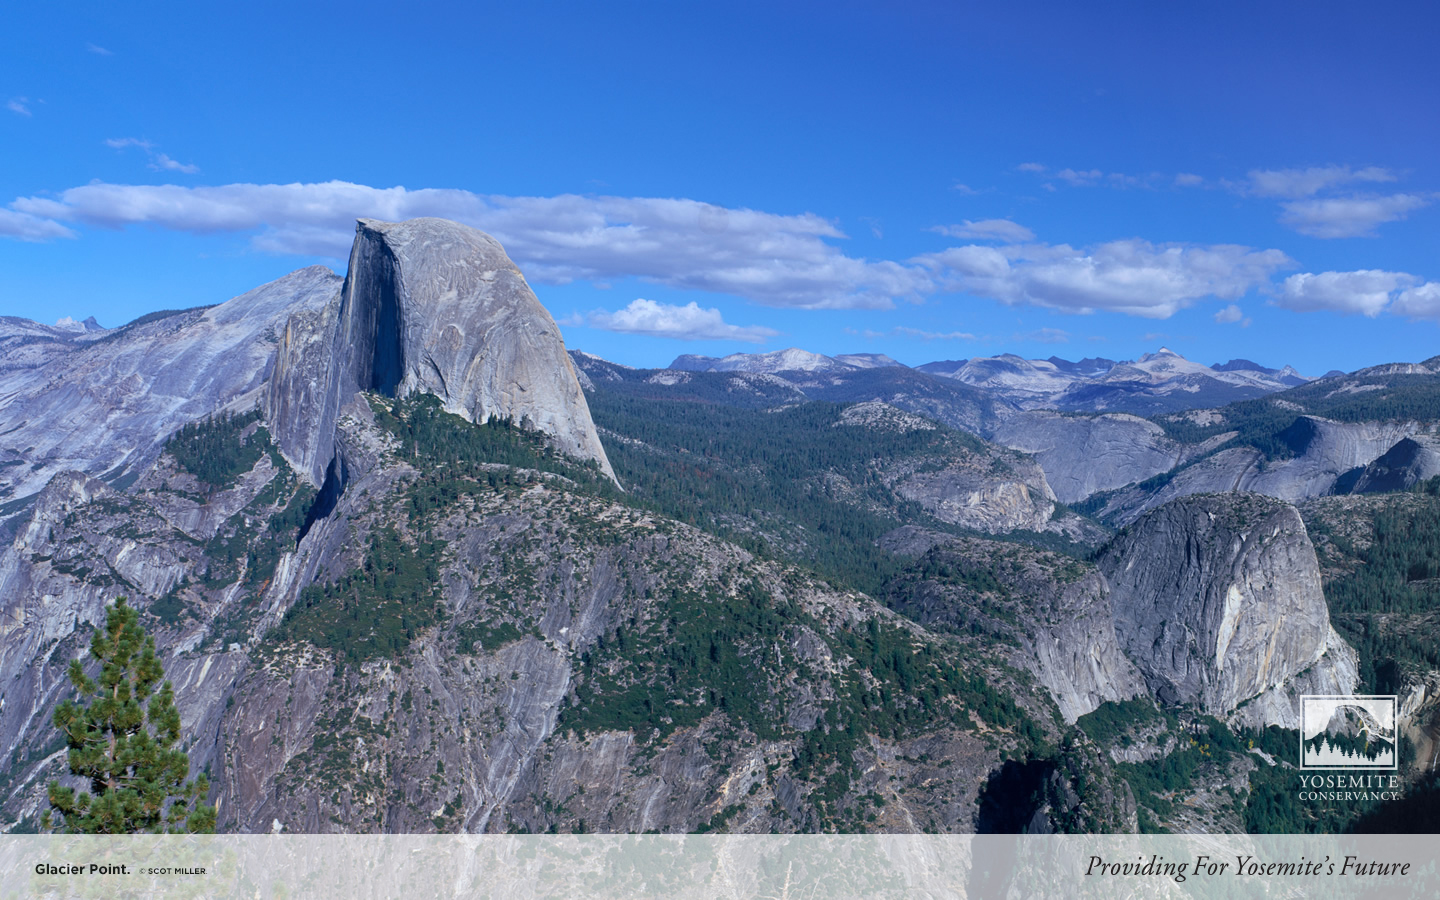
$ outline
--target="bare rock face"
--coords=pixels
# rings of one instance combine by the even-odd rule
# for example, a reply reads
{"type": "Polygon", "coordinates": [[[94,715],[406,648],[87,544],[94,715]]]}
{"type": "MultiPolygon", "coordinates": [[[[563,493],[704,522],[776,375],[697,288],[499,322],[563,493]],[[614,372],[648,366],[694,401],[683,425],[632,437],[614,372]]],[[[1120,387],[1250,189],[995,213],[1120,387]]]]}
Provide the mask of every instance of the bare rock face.
{"type": "Polygon", "coordinates": [[[1000,533],[1016,529],[1042,531],[1054,508],[1054,499],[1037,467],[1032,478],[1002,479],[985,472],[978,472],[962,463],[938,472],[916,474],[898,485],[895,490],[900,496],[917,502],[941,521],[990,533],[1000,533]]]}
{"type": "Polygon", "coordinates": [[[482,232],[443,219],[423,218],[400,223],[360,220],[341,297],[327,309],[298,316],[287,325],[266,403],[282,451],[319,483],[333,456],[335,415],[359,391],[372,391],[393,397],[422,391],[440,397],[445,409],[477,423],[500,417],[548,434],[565,454],[594,461],[614,477],[556,325],[497,241],[482,232]]]}
{"type": "MultiPolygon", "coordinates": [[[[1239,491],[1259,493],[1293,503],[1337,493],[1363,492],[1407,486],[1434,473],[1435,456],[1426,449],[1433,437],[1421,433],[1421,426],[1414,422],[1338,422],[1311,416],[1300,416],[1285,436],[1296,456],[1284,460],[1267,459],[1256,449],[1244,446],[1230,447],[1180,470],[1160,489],[1148,492],[1135,488],[1119,492],[1099,514],[1106,520],[1125,524],[1174,499],[1195,494],[1239,491]],[[1358,482],[1346,484],[1358,475],[1358,482]]],[[[1203,455],[1203,443],[1192,456],[1203,455]]]]}
{"type": "Polygon", "coordinates": [[[1226,715],[1246,703],[1241,720],[1293,726],[1298,716],[1291,694],[1325,686],[1340,694],[1354,690],[1355,655],[1329,624],[1316,555],[1297,511],[1286,504],[1253,494],[1190,496],[1155,509],[1120,535],[1098,561],[1110,584],[1115,629],[1120,645],[1141,670],[1153,694],[1163,702],[1193,702],[1215,715],[1226,715]]]}
{"type": "Polygon", "coordinates": [[[1099,491],[1109,490],[1143,480],[1173,467],[1180,457],[1180,446],[1165,436],[1159,425],[1125,413],[1089,417],[1067,416],[1049,411],[1032,410],[1013,417],[997,427],[992,440],[1008,447],[1035,455],[1056,495],[1062,502],[1073,503],[1099,491]]]}
{"type": "MultiPolygon", "coordinates": [[[[994,534],[1019,529],[1038,531],[1046,529],[1057,502],[1040,466],[1030,457],[987,446],[980,451],[953,453],[938,469],[930,465],[891,465],[882,476],[899,497],[916,502],[940,521],[994,534]]],[[[874,419],[870,426],[900,429],[917,427],[912,422],[926,420],[884,404],[859,404],[849,416],[853,419],[874,419]],[[881,407],[890,411],[891,419],[878,419],[873,411],[881,407]]]]}
{"type": "Polygon", "coordinates": [[[1015,647],[1012,663],[1028,671],[1049,692],[1065,722],[1071,723],[1108,701],[1121,701],[1146,694],[1146,681],[1117,643],[1107,580],[1088,563],[1039,550],[905,526],[884,535],[878,543],[888,551],[918,559],[920,576],[899,581],[892,589],[891,605],[928,627],[964,634],[987,634],[987,639],[1015,647]],[[993,585],[966,575],[978,572],[989,572],[995,580],[993,585]]]}
{"type": "Polygon", "coordinates": [[[1352,493],[1375,493],[1408,490],[1419,482],[1440,474],[1440,439],[1433,435],[1417,435],[1402,439],[1381,456],[1369,463],[1360,474],[1352,489],[1352,493]]]}
{"type": "Polygon", "coordinates": [[[128,473],[137,475],[156,460],[165,441],[183,425],[227,409],[241,411],[252,409],[272,368],[278,333],[293,314],[322,307],[335,296],[341,280],[324,266],[305,268],[219,305],[141,321],[109,332],[54,335],[44,326],[0,328],[5,360],[0,370],[0,505],[35,494],[57,473],[73,469],[115,483],[128,473]]]}

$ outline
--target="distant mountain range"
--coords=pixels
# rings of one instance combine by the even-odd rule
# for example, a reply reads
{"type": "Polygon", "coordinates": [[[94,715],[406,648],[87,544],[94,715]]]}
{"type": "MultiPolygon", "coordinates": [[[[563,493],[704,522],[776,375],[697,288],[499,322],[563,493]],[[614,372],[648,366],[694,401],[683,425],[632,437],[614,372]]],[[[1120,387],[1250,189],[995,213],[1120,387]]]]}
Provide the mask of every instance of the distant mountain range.
{"type": "MultiPolygon", "coordinates": [[[[1074,411],[1122,411],[1147,415],[1223,405],[1238,400],[1250,399],[1312,382],[1289,366],[1277,370],[1241,358],[1209,366],[1188,360],[1166,347],[1133,361],[1093,358],[1071,361],[1052,356],[1043,360],[1026,359],[1014,354],[958,360],[937,361],[914,367],[920,372],[965,383],[990,392],[1021,409],[1047,408],[1074,411]]],[[[887,367],[906,367],[884,354],[848,354],[828,356],[796,348],[758,354],[734,354],[721,358],[692,355],[678,356],[668,368],[685,371],[716,371],[776,375],[788,372],[818,374],[887,367]]]]}

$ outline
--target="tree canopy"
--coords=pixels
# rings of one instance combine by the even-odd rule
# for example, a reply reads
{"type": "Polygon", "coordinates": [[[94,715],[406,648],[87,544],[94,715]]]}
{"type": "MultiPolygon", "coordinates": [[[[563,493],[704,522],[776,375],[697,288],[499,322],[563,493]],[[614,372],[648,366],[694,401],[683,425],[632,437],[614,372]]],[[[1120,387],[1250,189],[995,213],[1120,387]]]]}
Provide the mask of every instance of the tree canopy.
{"type": "Polygon", "coordinates": [[[138,613],[121,598],[108,612],[105,626],[95,631],[89,650],[102,666],[98,679],[90,679],[79,660],[72,660],[68,673],[83,702],[63,701],[56,709],[53,722],[67,740],[70,773],[90,781],[89,793],[51,782],[48,792],[54,824],[66,832],[107,834],[185,832],[214,832],[216,809],[202,803],[209,784],[204,776],[188,782],[189,760],[184,752],[174,748],[180,737],[180,716],[174,704],[174,694],[155,651],[154,641],[139,624],[138,613]]]}

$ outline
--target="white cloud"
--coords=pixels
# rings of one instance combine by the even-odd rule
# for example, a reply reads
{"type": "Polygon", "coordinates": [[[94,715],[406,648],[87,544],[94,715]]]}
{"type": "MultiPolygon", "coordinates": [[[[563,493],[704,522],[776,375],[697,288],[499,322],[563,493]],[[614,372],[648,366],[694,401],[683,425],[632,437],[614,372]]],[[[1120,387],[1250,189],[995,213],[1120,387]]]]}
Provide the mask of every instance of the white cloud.
{"type": "Polygon", "coordinates": [[[0,236],[8,237],[30,242],[40,242],[60,238],[73,238],[77,236],[74,231],[55,221],[7,209],[0,209],[0,236]]]}
{"type": "MultiPolygon", "coordinates": [[[[115,228],[139,224],[198,234],[243,233],[264,252],[345,258],[358,217],[396,221],[421,216],[444,216],[494,234],[532,281],[551,284],[582,280],[600,283],[636,278],[678,289],[728,294],[775,307],[877,309],[947,291],[1080,313],[1102,310],[1162,319],[1205,298],[1235,300],[1294,263],[1281,252],[1228,245],[1153,244],[1136,238],[1079,249],[1061,244],[963,245],[904,261],[862,259],[846,255],[835,242],[845,237],[832,222],[812,214],[786,215],[719,207],[692,200],[598,196],[510,197],[444,189],[377,188],[337,181],[315,184],[239,184],[199,187],[94,183],[66,190],[54,197],[23,197],[12,202],[9,235],[35,240],[73,235],[66,223],[115,228]]],[[[951,227],[1016,239],[1030,233],[1009,220],[988,220],[951,227]]],[[[118,138],[106,144],[155,151],[138,138],[118,138]]]]}
{"type": "Polygon", "coordinates": [[[28,117],[32,116],[32,113],[28,107],[28,98],[24,97],[17,97],[9,100],[6,105],[7,109],[15,113],[28,117]]]}
{"type": "Polygon", "coordinates": [[[1419,279],[1412,275],[1380,270],[1360,270],[1347,272],[1301,273],[1285,278],[1274,303],[1295,311],[1306,312],[1324,310],[1348,314],[1361,314],[1372,318],[1384,311],[1395,291],[1415,284],[1419,279]]]}
{"type": "Polygon", "coordinates": [[[1070,333],[1060,329],[1046,327],[1025,333],[1014,334],[1013,340],[1020,342],[1033,342],[1053,344],[1058,343],[1067,343],[1070,338],[1070,333]]]}
{"type": "Polygon", "coordinates": [[[633,301],[625,308],[614,312],[594,311],[571,323],[609,331],[688,340],[736,340],[759,344],[780,333],[775,330],[759,326],[737,326],[725,323],[719,310],[714,308],[704,309],[693,301],[684,306],[663,304],[641,298],[633,301]]]}
{"type": "Polygon", "coordinates": [[[187,174],[195,174],[200,171],[198,166],[193,164],[182,164],[163,153],[156,153],[152,158],[151,169],[177,171],[187,174]]]}
{"type": "Polygon", "coordinates": [[[1282,204],[1283,212],[1280,222],[1305,235],[1321,238],[1336,238],[1374,235],[1377,225],[1403,219],[1412,211],[1428,205],[1431,199],[1411,194],[1397,194],[1388,196],[1365,195],[1342,198],[1327,198],[1292,201],[1282,204]]]}
{"type": "Polygon", "coordinates": [[[948,288],[995,299],[1008,304],[1028,304],[1080,313],[1104,310],[1151,318],[1166,318],[1204,298],[1236,299],[1258,285],[1267,284],[1272,273],[1294,263],[1278,250],[1258,251],[1236,245],[1210,245],[1156,244],[1134,239],[1110,242],[1084,252],[1065,245],[1030,245],[1000,249],[974,246],[955,248],[921,257],[916,260],[934,268],[938,282],[948,288]]]}
{"type": "Polygon", "coordinates": [[[1016,243],[1034,240],[1036,235],[1028,228],[1006,219],[989,219],[977,221],[965,220],[959,225],[937,226],[930,230],[950,237],[973,240],[998,241],[1009,243],[1016,243]]]}
{"type": "Polygon", "coordinates": [[[973,195],[978,193],[975,189],[964,183],[956,182],[951,188],[964,195],[973,195]]]}
{"type": "Polygon", "coordinates": [[[113,52],[105,48],[92,43],[87,42],[86,47],[87,51],[93,54],[104,56],[112,56],[113,52]]]}
{"type": "Polygon", "coordinates": [[[1389,309],[1391,313],[1415,319],[1440,320],[1440,282],[1427,282],[1401,291],[1389,309]]]}
{"type": "Polygon", "coordinates": [[[382,188],[334,181],[315,184],[237,184],[209,187],[91,184],[65,190],[56,199],[33,197],[16,199],[11,208],[37,216],[113,228],[142,223],[191,233],[258,232],[251,241],[259,249],[274,253],[346,257],[358,216],[397,221],[418,216],[442,216],[481,228],[498,238],[531,279],[551,283],[636,277],[677,288],[731,294],[774,306],[808,308],[888,308],[898,299],[916,299],[936,289],[929,272],[917,265],[849,257],[827,240],[845,237],[832,223],[813,214],[779,215],[744,209],[728,209],[688,199],[561,196],[551,197],[486,196],[462,190],[382,188]]]}
{"type": "Polygon", "coordinates": [[[1391,182],[1396,180],[1396,176],[1388,170],[1380,167],[1367,167],[1355,170],[1348,166],[1328,166],[1299,169],[1295,168],[1272,170],[1252,170],[1249,174],[1249,190],[1259,196],[1278,197],[1298,199],[1312,196],[1328,188],[1356,182],[1391,182]]]}
{"type": "MultiPolygon", "coordinates": [[[[938,340],[958,340],[973,341],[978,339],[974,334],[960,331],[948,332],[935,332],[903,326],[897,326],[891,331],[898,336],[914,338],[927,341],[938,340]]],[[[876,334],[875,336],[883,336],[883,334],[876,334]]]]}
{"type": "Polygon", "coordinates": [[[142,149],[146,154],[149,160],[148,167],[153,170],[160,171],[175,171],[187,174],[196,174],[200,171],[197,165],[180,163],[163,152],[159,152],[155,144],[149,141],[135,138],[113,138],[104,140],[105,145],[114,149],[121,150],[131,147],[142,149]]]}
{"type": "Polygon", "coordinates": [[[1242,328],[1248,328],[1252,321],[1250,317],[1245,317],[1240,307],[1235,304],[1229,304],[1214,314],[1214,321],[1218,324],[1225,324],[1240,323],[1242,328]]]}
{"type": "Polygon", "coordinates": [[[1042,164],[1033,162],[1019,164],[1016,168],[1017,171],[1034,174],[1042,174],[1046,171],[1046,167],[1042,164]]]}
{"type": "Polygon", "coordinates": [[[1174,184],[1179,187],[1198,187],[1204,185],[1205,179],[1201,176],[1190,173],[1180,173],[1174,176],[1174,184]]]}

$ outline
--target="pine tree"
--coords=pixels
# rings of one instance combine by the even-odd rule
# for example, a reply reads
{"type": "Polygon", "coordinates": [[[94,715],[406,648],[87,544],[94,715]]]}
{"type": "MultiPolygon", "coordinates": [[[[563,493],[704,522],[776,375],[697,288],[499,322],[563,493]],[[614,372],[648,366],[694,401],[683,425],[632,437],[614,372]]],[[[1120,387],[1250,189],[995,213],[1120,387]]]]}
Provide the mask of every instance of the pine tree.
{"type": "Polygon", "coordinates": [[[138,623],[138,612],[121,597],[108,612],[105,627],[95,630],[90,652],[102,664],[98,680],[89,679],[78,659],[71,662],[68,676],[85,702],[63,701],[56,710],[53,723],[66,736],[70,774],[90,780],[89,794],[51,782],[48,793],[53,813],[60,816],[59,827],[70,833],[115,833],[214,832],[216,810],[202,803],[209,786],[205,776],[186,782],[190,763],[185,752],[174,748],[180,737],[180,720],[170,682],[161,683],[164,673],[152,640],[138,623]]]}

